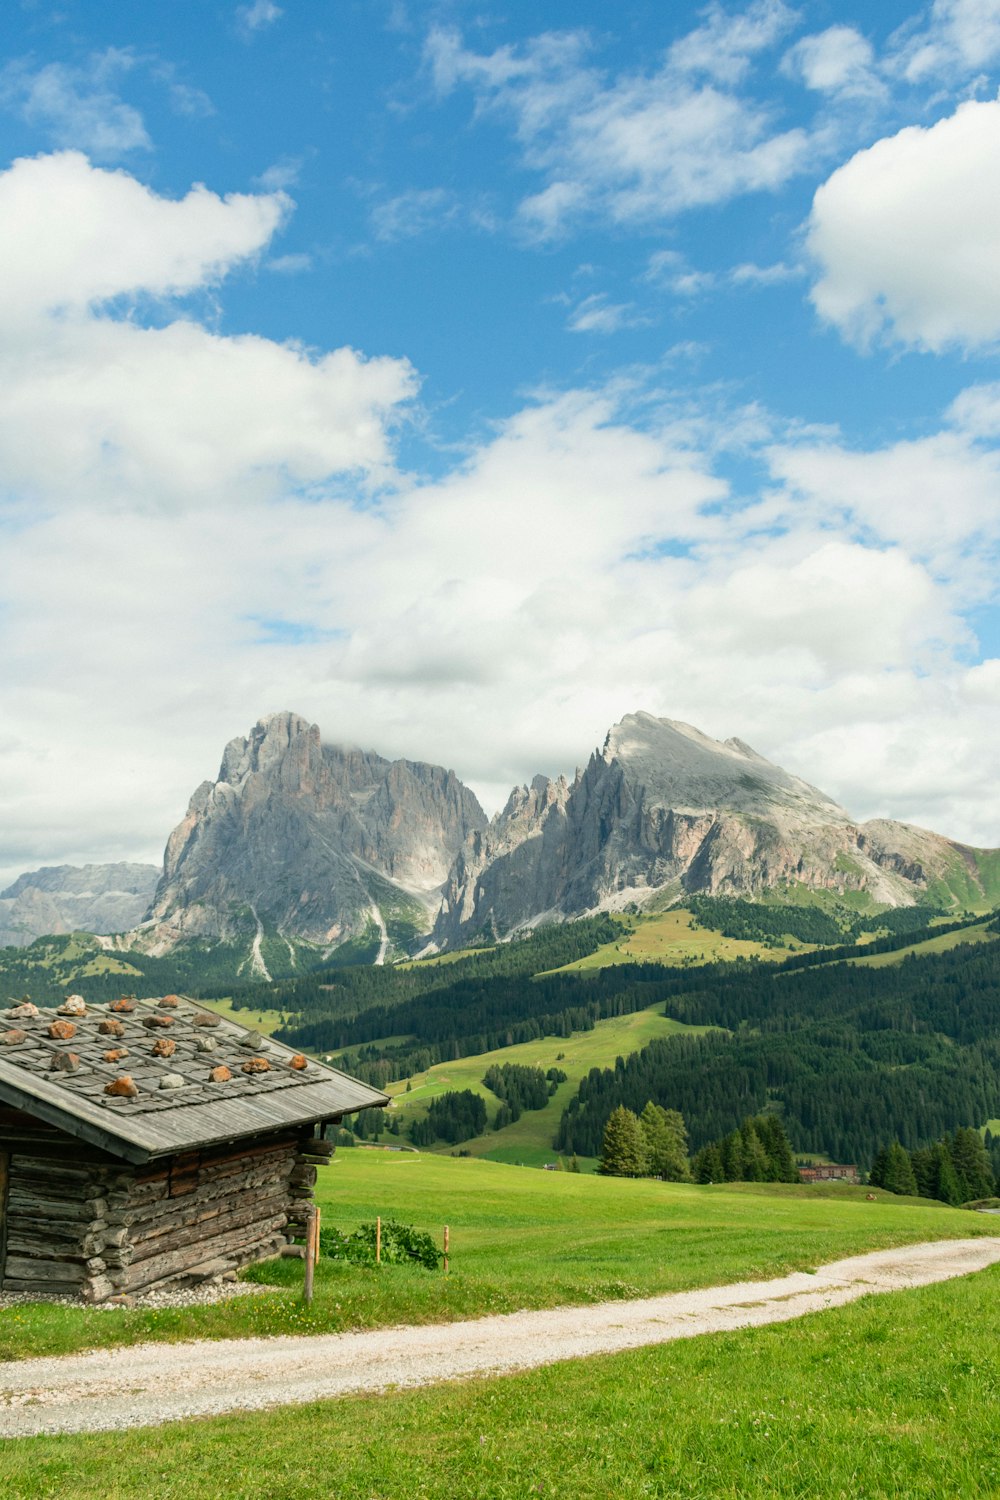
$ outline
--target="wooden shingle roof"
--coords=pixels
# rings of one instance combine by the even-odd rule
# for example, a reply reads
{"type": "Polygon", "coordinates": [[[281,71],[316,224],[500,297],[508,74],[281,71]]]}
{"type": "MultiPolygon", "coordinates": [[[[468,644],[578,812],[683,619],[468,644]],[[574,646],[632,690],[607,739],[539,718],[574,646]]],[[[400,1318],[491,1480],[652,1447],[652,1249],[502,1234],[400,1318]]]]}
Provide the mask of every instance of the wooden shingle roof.
{"type": "Polygon", "coordinates": [[[350,1077],[182,998],[164,997],[110,1005],[87,1005],[83,1014],[63,1014],[44,1009],[24,1016],[22,1006],[0,1010],[0,1100],[127,1160],[135,1162],[290,1127],[328,1120],[360,1109],[388,1104],[387,1096],[350,1077]],[[135,1097],[109,1096],[106,1087],[127,1073],[135,1085],[135,1097]],[[219,1068],[230,1077],[212,1082],[209,1074],[219,1068]],[[123,1054],[112,1062],[104,1057],[113,1050],[123,1054]]]}

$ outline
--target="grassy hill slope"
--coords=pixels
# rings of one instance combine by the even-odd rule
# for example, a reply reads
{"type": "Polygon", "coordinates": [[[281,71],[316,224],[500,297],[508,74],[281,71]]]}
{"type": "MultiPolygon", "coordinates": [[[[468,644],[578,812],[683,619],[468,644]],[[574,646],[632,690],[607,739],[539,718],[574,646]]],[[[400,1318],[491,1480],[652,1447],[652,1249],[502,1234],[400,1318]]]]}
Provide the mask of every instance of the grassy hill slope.
{"type": "MultiPolygon", "coordinates": [[[[609,1065],[617,1055],[628,1055],[655,1038],[683,1034],[698,1034],[707,1028],[685,1026],[664,1016],[658,1005],[629,1015],[598,1022],[591,1031],[575,1033],[565,1038],[548,1037],[456,1061],[436,1065],[411,1078],[411,1091],[407,1093],[405,1080],[388,1086],[404,1131],[412,1120],[424,1116],[430,1099],[449,1090],[471,1089],[486,1100],[491,1121],[501,1101],[481,1082],[491,1064],[513,1063],[546,1069],[557,1067],[567,1074],[567,1080],[559,1085],[543,1110],[526,1110],[516,1122],[463,1143],[461,1150],[486,1160],[536,1166],[555,1160],[553,1141],[563,1110],[589,1069],[609,1065]]],[[[449,1153],[454,1149],[442,1143],[437,1149],[449,1153]]]]}

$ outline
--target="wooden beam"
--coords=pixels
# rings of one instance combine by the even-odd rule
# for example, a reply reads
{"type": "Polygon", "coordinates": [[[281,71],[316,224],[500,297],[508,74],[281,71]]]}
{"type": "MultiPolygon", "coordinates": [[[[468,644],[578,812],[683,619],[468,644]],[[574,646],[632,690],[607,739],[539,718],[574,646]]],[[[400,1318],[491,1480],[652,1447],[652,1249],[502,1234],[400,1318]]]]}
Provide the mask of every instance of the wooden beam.
{"type": "Polygon", "coordinates": [[[4,1280],[6,1257],[7,1215],[6,1209],[9,1179],[9,1157],[5,1152],[0,1152],[0,1289],[2,1289],[4,1280]]]}

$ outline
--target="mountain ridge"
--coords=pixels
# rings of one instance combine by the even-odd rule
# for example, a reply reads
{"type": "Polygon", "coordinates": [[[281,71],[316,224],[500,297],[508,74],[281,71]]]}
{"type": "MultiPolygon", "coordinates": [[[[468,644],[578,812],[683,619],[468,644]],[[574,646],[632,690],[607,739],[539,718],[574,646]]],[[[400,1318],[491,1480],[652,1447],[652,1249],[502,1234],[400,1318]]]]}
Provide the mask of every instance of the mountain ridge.
{"type": "Polygon", "coordinates": [[[99,864],[45,866],[22,874],[0,894],[0,946],[27,946],[38,936],[67,934],[77,930],[105,934],[127,930],[141,920],[147,908],[160,872],[156,866],[130,862],[99,864]]]}
{"type": "MultiPolygon", "coordinates": [[[[200,783],[166,845],[163,871],[143,911],[133,901],[127,921],[102,920],[102,945],[159,956],[184,943],[230,944],[245,954],[243,977],[269,977],[268,962],[286,969],[325,960],[371,962],[506,938],[537,925],[632,906],[656,911],[693,894],[797,902],[831,899],[845,906],[976,905],[1000,900],[1000,851],[978,850],[927,830],[883,818],[861,823],[826,793],[775,764],[736,736],[720,742],[685,722],[636,711],[620,720],[573,778],[540,776],[512,790],[503,808],[489,821],[471,790],[446,768],[322,740],[318,726],[289,711],[266,716],[224,747],[217,778],[200,783]]],[[[22,912],[22,942],[40,933],[23,922],[25,910],[49,911],[42,886],[59,872],[23,877],[3,895],[22,912]]],[[[70,922],[52,908],[56,932],[87,926],[81,919],[70,922]]],[[[66,867],[61,878],[82,892],[87,877],[66,867]]]]}
{"type": "Polygon", "coordinates": [[[914,904],[949,886],[954,877],[988,895],[979,856],[990,855],[922,829],[882,818],[862,825],[824,792],[768,761],[742,740],[715,741],[691,725],[639,712],[615,725],[571,785],[536,778],[530,789],[517,789],[486,831],[464,847],[449,880],[433,937],[438,946],[453,946],[488,936],[496,940],[536,923],[700,892],[756,899],[795,888],[864,897],[884,906],[914,904]]]}

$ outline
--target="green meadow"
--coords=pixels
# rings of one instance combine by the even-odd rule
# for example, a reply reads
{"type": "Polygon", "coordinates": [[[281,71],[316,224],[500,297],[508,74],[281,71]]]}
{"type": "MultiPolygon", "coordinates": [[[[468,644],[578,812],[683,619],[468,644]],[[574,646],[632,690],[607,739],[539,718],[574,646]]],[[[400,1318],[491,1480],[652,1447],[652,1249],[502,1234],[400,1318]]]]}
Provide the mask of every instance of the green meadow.
{"type": "Polygon", "coordinates": [[[276,1289],[223,1304],[163,1310],[82,1308],[37,1303],[13,1306],[0,1318],[0,1360],[126,1345],[143,1341],[327,1332],[449,1320],[564,1304],[582,1305],[745,1279],[764,1279],[871,1249],[996,1231],[994,1218],[881,1194],[869,1203],[863,1189],[814,1190],[805,1186],[706,1187],[532,1171],[490,1162],[359,1147],[342,1151],[320,1172],[317,1194],[325,1225],[348,1230],[379,1215],[415,1225],[440,1239],[447,1223],[451,1238],[451,1274],[435,1273],[407,1265],[368,1268],[325,1259],[319,1264],[312,1307],[302,1304],[302,1261],[287,1258],[250,1269],[249,1278],[276,1289]]]}
{"type": "Polygon", "coordinates": [[[622,920],[622,934],[620,940],[602,945],[594,953],[564,966],[559,972],[586,971],[629,962],[661,962],[667,965],[698,965],[741,958],[777,961],[788,956],[788,951],[812,951],[813,946],[787,938],[788,949],[783,951],[759,942],[732,938],[710,928],[698,925],[690,912],[683,907],[673,907],[663,912],[633,916],[622,920]]]}
{"type": "Polygon", "coordinates": [[[988,918],[982,923],[930,938],[895,951],[862,956],[848,960],[851,964],[864,966],[879,967],[899,963],[909,956],[925,956],[946,952],[963,945],[998,941],[997,934],[988,930],[988,918]]]}
{"type": "Polygon", "coordinates": [[[1000,1269],[941,1285],[872,1298],[783,1325],[701,1337],[649,1349],[558,1364],[534,1372],[115,1433],[16,1440],[4,1445],[3,1488],[8,1500],[124,1500],[137,1495],[166,1500],[329,1500],[523,1500],[540,1495],[560,1500],[815,1500],[985,1499],[1000,1494],[1000,1441],[994,1407],[1000,1393],[1000,1269]]]}
{"type": "Polygon", "coordinates": [[[456,1148],[442,1144],[435,1149],[449,1154],[454,1148],[489,1160],[536,1167],[557,1160],[551,1145],[563,1111],[581,1081],[592,1067],[613,1066],[615,1058],[638,1050],[655,1038],[685,1033],[696,1034],[709,1028],[686,1026],[664,1016],[661,1004],[631,1014],[598,1022],[591,1031],[574,1033],[568,1037],[547,1037],[435,1066],[412,1077],[410,1093],[404,1081],[387,1086],[405,1132],[411,1119],[425,1115],[430,1099],[450,1090],[471,1089],[486,1100],[491,1120],[501,1102],[481,1081],[490,1065],[509,1063],[543,1068],[557,1067],[567,1074],[567,1080],[559,1085],[544,1109],[525,1111],[519,1119],[495,1133],[492,1129],[456,1148]]]}

